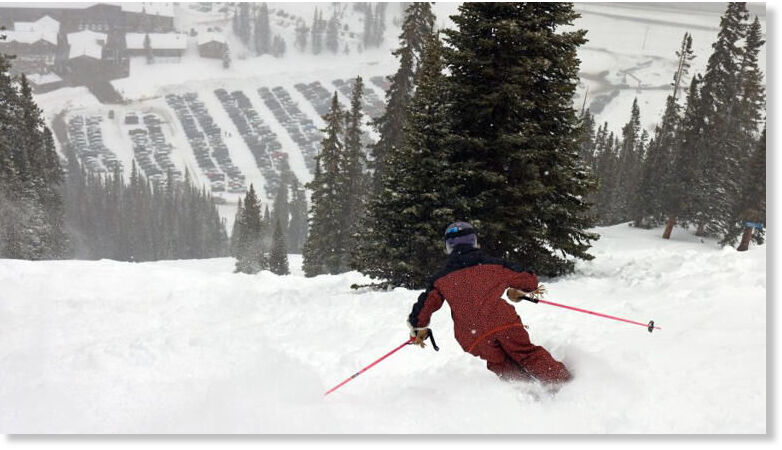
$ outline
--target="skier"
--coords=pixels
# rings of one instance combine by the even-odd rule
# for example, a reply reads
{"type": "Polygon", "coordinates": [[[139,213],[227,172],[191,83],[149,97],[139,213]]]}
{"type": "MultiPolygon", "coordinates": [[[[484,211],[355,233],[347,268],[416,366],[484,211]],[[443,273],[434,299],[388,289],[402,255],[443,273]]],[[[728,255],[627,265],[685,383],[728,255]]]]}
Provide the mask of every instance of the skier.
{"type": "Polygon", "coordinates": [[[480,251],[475,230],[468,222],[457,222],[448,226],[444,236],[446,251],[449,257],[443,269],[430,278],[429,286],[418,298],[408,319],[411,337],[416,337],[414,343],[423,347],[429,332],[430,316],[447,301],[452,312],[455,337],[465,351],[486,360],[487,368],[505,380],[529,380],[533,378],[545,383],[558,383],[567,381],[572,377],[564,365],[553,358],[549,352],[542,347],[533,345],[514,307],[501,298],[506,289],[510,300],[517,302],[525,295],[537,295],[545,292],[544,285],[539,285],[536,275],[502,259],[489,257],[480,251]]]}

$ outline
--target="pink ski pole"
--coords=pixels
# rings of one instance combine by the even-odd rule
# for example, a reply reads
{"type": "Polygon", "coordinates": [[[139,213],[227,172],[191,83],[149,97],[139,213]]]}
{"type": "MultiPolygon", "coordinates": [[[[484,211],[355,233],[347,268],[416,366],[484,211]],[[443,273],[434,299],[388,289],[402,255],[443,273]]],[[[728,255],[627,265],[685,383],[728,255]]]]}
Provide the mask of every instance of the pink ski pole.
{"type": "Polygon", "coordinates": [[[654,322],[652,319],[646,324],[604,314],[596,312],[569,306],[527,296],[525,296],[521,299],[530,301],[534,303],[542,303],[573,310],[606,318],[642,326],[646,327],[651,334],[655,328],[659,330],[662,328],[654,326],[654,322]]]}
{"type": "Polygon", "coordinates": [[[365,367],[348,378],[336,386],[325,393],[324,397],[358,376],[391,355],[415,340],[415,337],[411,337],[411,338],[400,345],[382,357],[365,367]]]}

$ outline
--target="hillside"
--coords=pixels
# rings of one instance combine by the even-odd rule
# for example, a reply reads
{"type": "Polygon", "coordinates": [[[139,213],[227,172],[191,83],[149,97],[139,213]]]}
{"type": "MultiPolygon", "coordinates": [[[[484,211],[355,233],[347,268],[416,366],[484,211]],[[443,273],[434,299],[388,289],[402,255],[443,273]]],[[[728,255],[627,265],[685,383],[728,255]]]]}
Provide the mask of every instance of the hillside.
{"type": "Polygon", "coordinates": [[[37,262],[0,260],[0,284],[5,292],[0,307],[0,406],[0,431],[4,433],[715,433],[766,433],[766,246],[754,247],[742,254],[677,229],[670,243],[660,241],[660,229],[645,231],[620,225],[596,230],[603,235],[592,250],[596,260],[577,263],[575,274],[548,283],[548,300],[644,322],[653,319],[661,329],[649,334],[644,328],[540,304],[523,303],[515,306],[535,343],[546,347],[573,371],[575,378],[553,397],[534,384],[502,384],[477,358],[464,353],[455,342],[447,304],[432,317],[440,351],[406,347],[324,399],[324,392],[403,342],[407,336],[405,319],[418,293],[399,288],[389,292],[351,291],[350,283],[366,281],[359,273],[303,278],[296,255],[292,257],[293,275],[279,277],[266,271],[254,276],[232,273],[233,260],[167,261],[133,264],[106,260],[37,262]]]}
{"type": "MultiPolygon", "coordinates": [[[[64,88],[35,97],[48,119],[58,130],[58,145],[81,138],[80,154],[95,171],[110,171],[119,164],[127,172],[134,159],[148,177],[161,177],[169,168],[181,176],[187,171],[219,199],[221,212],[231,228],[237,199],[251,182],[261,193],[261,199],[269,202],[280,180],[293,174],[301,182],[310,181],[319,144],[322,119],[330,95],[336,90],[346,104],[352,79],[361,74],[366,88],[365,110],[371,118],[383,113],[385,77],[395,72],[397,62],[390,52],[397,44],[401,11],[398,3],[387,6],[383,44],[376,48],[363,48],[361,41],[364,14],[349,4],[269,3],[272,32],[286,38],[287,50],[283,57],[257,56],[232,33],[232,10],[217,2],[202,12],[200,4],[175,4],[175,26],[180,32],[221,33],[228,39],[233,57],[230,69],[223,68],[220,59],[199,58],[195,37],[190,37],[185,55],[178,61],[163,59],[150,64],[141,55],[130,60],[130,76],[112,81],[113,88],[125,99],[122,104],[102,104],[83,87],[64,88]],[[326,18],[336,13],[341,19],[340,50],[336,55],[326,52],[314,56],[308,46],[302,51],[293,45],[297,20],[310,21],[317,6],[326,18]],[[137,117],[138,123],[126,124],[128,116],[137,117]]],[[[588,30],[588,42],[580,49],[581,79],[574,102],[575,108],[589,107],[599,123],[605,121],[617,133],[628,119],[632,100],[638,96],[643,126],[651,131],[661,115],[676,62],[675,53],[686,30],[692,33],[697,57],[690,72],[703,71],[719,24],[720,10],[641,4],[578,3],[576,8],[582,16],[574,26],[588,30]]],[[[439,28],[453,26],[448,16],[457,12],[458,3],[435,3],[434,8],[439,28]]],[[[367,125],[367,144],[376,138],[373,129],[367,125]]],[[[760,61],[765,66],[765,52],[760,61]]]]}

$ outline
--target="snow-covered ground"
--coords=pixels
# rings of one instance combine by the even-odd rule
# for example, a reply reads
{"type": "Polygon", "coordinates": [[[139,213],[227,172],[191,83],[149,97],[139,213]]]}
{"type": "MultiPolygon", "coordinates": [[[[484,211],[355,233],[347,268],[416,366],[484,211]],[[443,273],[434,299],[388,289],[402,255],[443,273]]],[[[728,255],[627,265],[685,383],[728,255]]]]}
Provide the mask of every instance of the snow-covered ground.
{"type": "Polygon", "coordinates": [[[516,306],[534,342],[544,346],[567,364],[576,377],[552,397],[534,384],[505,384],[485,369],[481,361],[463,352],[454,340],[448,305],[434,315],[433,326],[441,351],[406,347],[325,398],[324,392],[407,339],[405,319],[418,293],[400,288],[389,292],[351,291],[350,284],[367,280],[356,272],[334,276],[302,277],[299,257],[292,256],[292,276],[234,274],[232,258],[131,264],[106,260],[32,262],[0,259],[0,433],[289,433],[766,433],[766,246],[753,246],[746,254],[697,239],[688,231],[677,229],[669,243],[659,238],[661,230],[637,230],[624,225],[598,229],[603,236],[593,248],[594,261],[578,263],[575,274],[548,282],[549,300],[644,322],[653,319],[661,329],[651,334],[644,328],[545,305],[525,303],[516,306]]]}

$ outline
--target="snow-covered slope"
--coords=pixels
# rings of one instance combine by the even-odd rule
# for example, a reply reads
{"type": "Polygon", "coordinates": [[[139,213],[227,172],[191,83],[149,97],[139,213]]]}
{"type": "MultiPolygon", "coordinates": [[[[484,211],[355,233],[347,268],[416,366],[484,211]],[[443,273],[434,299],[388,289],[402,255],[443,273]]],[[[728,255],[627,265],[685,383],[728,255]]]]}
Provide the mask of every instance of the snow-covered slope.
{"type": "Polygon", "coordinates": [[[231,259],[130,264],[105,260],[36,262],[0,260],[0,433],[571,433],[766,433],[766,248],[754,246],[745,254],[701,240],[678,228],[669,243],[659,239],[661,230],[640,231],[623,225],[598,230],[603,236],[593,249],[595,261],[579,263],[573,275],[549,282],[549,300],[644,322],[653,319],[661,329],[650,335],[644,328],[540,304],[524,303],[516,306],[534,342],[544,346],[569,366],[576,378],[553,397],[533,384],[503,384],[475,358],[463,352],[455,341],[447,305],[435,314],[432,325],[442,351],[406,347],[324,399],[324,392],[407,339],[405,319],[418,293],[400,288],[389,292],[352,291],[349,284],[367,280],[358,273],[304,278],[295,255],[290,276],[233,274],[231,259]]]}

